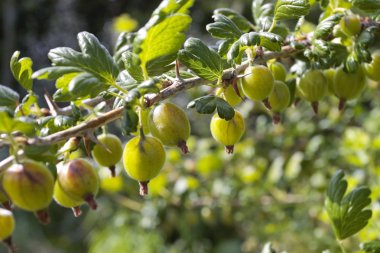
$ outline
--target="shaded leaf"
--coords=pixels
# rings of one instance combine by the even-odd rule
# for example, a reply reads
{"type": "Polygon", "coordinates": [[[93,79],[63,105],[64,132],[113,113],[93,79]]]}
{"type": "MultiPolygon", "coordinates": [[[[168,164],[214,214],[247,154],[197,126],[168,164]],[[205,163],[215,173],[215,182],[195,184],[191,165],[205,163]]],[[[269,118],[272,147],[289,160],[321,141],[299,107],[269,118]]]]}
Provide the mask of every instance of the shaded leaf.
{"type": "Polygon", "coordinates": [[[308,14],[310,9],[310,7],[309,0],[278,0],[275,7],[274,12],[274,18],[275,20],[296,19],[300,18],[300,17],[308,14]]]}
{"type": "Polygon", "coordinates": [[[229,39],[233,38],[238,39],[243,33],[235,24],[233,21],[226,16],[221,14],[215,14],[213,15],[214,23],[208,24],[206,27],[206,29],[213,37],[223,39],[229,39]]]}
{"type": "Polygon", "coordinates": [[[338,24],[343,15],[342,13],[338,13],[338,14],[331,15],[331,16],[325,19],[321,22],[318,25],[314,33],[314,38],[317,39],[322,38],[320,39],[325,39],[330,35],[332,34],[333,29],[336,24],[338,24]]]}
{"type": "Polygon", "coordinates": [[[372,211],[369,209],[365,209],[371,202],[370,196],[371,192],[367,187],[359,187],[354,189],[344,197],[347,189],[347,181],[343,179],[344,175],[343,171],[339,170],[332,178],[327,189],[327,198],[325,202],[326,209],[333,226],[336,237],[340,240],[350,237],[358,232],[368,224],[368,220],[372,217],[372,211]]]}
{"type": "Polygon", "coordinates": [[[222,61],[220,57],[217,53],[210,49],[199,39],[194,38],[190,38],[185,42],[184,49],[179,52],[179,60],[186,66],[193,71],[199,76],[206,80],[213,81],[218,80],[222,76],[223,70],[223,65],[222,61]]]}
{"type": "Polygon", "coordinates": [[[19,101],[19,97],[18,93],[14,91],[10,88],[2,85],[0,85],[0,106],[4,106],[9,107],[13,109],[16,108],[17,105],[19,101]]]}
{"type": "Polygon", "coordinates": [[[353,0],[351,1],[353,5],[353,6],[367,13],[372,14],[379,14],[380,12],[380,1],[376,0],[353,0]]]}
{"type": "Polygon", "coordinates": [[[248,32],[253,26],[251,22],[245,17],[236,11],[226,8],[221,8],[214,10],[214,15],[217,14],[221,14],[227,17],[234,22],[234,23],[240,30],[244,32],[248,32]]]}
{"type": "Polygon", "coordinates": [[[126,52],[122,54],[122,59],[124,63],[124,65],[129,74],[137,81],[140,82],[144,80],[143,71],[140,66],[141,62],[138,56],[138,55],[135,54],[131,52],[126,52]]]}
{"type": "Polygon", "coordinates": [[[122,128],[124,133],[127,135],[137,131],[138,124],[139,118],[136,112],[131,108],[126,108],[124,111],[123,117],[122,120],[123,128],[122,128]]]}
{"type": "Polygon", "coordinates": [[[190,108],[194,108],[194,106],[198,113],[205,114],[210,114],[217,110],[217,112],[220,118],[222,118],[226,120],[231,120],[234,116],[235,112],[233,108],[223,99],[219,97],[215,96],[205,96],[196,99],[190,102],[187,107],[190,108]]]}
{"type": "Polygon", "coordinates": [[[138,34],[138,39],[140,43],[139,48],[140,52],[138,56],[141,62],[140,66],[147,76],[143,77],[152,76],[152,72],[157,73],[152,67],[148,73],[147,67],[149,63],[160,58],[160,64],[156,64],[159,66],[167,66],[177,58],[177,52],[181,47],[186,38],[184,33],[188,28],[191,21],[191,17],[185,14],[178,13],[168,17],[161,22],[153,26],[148,30],[140,30],[138,34]]]}
{"type": "Polygon", "coordinates": [[[380,253],[380,240],[372,240],[374,241],[367,242],[361,245],[362,250],[363,250],[367,253],[380,253]]]}
{"type": "Polygon", "coordinates": [[[229,50],[227,54],[227,61],[233,61],[240,62],[241,55],[243,51],[249,47],[254,46],[261,46],[271,51],[280,51],[281,49],[282,37],[276,34],[267,32],[261,32],[259,33],[255,32],[251,32],[242,35],[237,41],[233,43],[229,50]]]}

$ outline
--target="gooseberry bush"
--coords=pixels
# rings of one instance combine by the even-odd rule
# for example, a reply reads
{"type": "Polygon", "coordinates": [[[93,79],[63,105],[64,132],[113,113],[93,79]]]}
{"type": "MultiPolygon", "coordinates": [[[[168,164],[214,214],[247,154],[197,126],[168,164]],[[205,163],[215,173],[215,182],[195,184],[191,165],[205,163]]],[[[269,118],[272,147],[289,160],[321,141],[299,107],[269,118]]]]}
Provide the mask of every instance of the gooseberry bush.
{"type": "MultiPolygon", "coordinates": [[[[380,2],[376,0],[276,0],[252,0],[252,19],[231,9],[223,8],[214,10],[213,21],[205,27],[214,40],[210,45],[199,39],[185,36],[192,22],[190,11],[194,0],[165,0],[159,5],[145,25],[136,32],[121,33],[111,54],[92,33],[82,32],[77,35],[79,50],[63,47],[51,49],[48,55],[52,65],[38,70],[32,70],[33,61],[29,57],[20,58],[20,52],[16,51],[9,62],[14,79],[28,92],[23,98],[7,86],[0,85],[0,146],[8,147],[9,157],[0,162],[0,200],[4,209],[0,209],[0,239],[8,245],[11,251],[15,251],[11,238],[17,219],[12,213],[15,208],[33,212],[41,223],[47,224],[55,218],[49,216],[48,207],[54,202],[65,208],[72,208],[75,217],[81,215],[81,206],[86,205],[95,210],[98,206],[95,198],[99,190],[100,181],[96,166],[109,167],[109,177],[117,176],[116,164],[121,163],[128,176],[138,182],[141,196],[149,195],[149,182],[154,181],[164,166],[168,150],[179,149],[185,157],[195,151],[186,145],[192,133],[188,113],[213,114],[209,124],[211,133],[217,144],[223,146],[230,157],[245,152],[233,147],[240,141],[252,138],[244,132],[252,126],[245,123],[248,115],[238,111],[249,103],[271,117],[274,125],[266,124],[269,130],[286,121],[285,111],[297,109],[302,100],[310,104],[316,118],[321,117],[319,107],[328,99],[336,98],[336,106],[344,116],[346,107],[353,107],[368,85],[380,81],[380,55],[374,43],[380,32],[380,2]],[[56,91],[52,96],[44,94],[49,108],[42,108],[38,103],[39,95],[32,90],[37,80],[55,81],[56,91]],[[313,6],[321,8],[322,13],[314,29],[305,32],[306,17],[313,6]],[[185,108],[167,99],[191,93],[192,99],[185,108]],[[117,122],[126,141],[125,146],[116,134],[110,133],[108,127],[113,122],[117,122]],[[61,102],[71,103],[67,107],[58,106],[61,102]],[[197,90],[195,98],[191,90],[197,90]]],[[[349,251],[342,241],[356,234],[366,226],[372,217],[370,189],[366,186],[349,187],[342,170],[333,171],[325,196],[325,210],[340,248],[344,252],[349,251]]],[[[360,245],[363,252],[380,252],[380,242],[373,240],[360,245]]],[[[274,252],[270,244],[266,244],[261,252],[274,252]]]]}

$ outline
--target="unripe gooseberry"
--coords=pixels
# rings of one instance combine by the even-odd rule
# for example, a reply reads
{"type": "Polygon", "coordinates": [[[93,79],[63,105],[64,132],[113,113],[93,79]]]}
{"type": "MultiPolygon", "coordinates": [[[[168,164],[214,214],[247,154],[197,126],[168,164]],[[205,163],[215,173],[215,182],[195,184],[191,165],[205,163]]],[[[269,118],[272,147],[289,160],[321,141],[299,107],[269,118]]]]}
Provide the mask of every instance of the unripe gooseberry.
{"type": "MultiPolygon", "coordinates": [[[[11,210],[11,205],[10,201],[8,197],[4,191],[0,180],[0,205],[1,205],[5,208],[9,210],[11,210]]],[[[0,177],[1,179],[1,175],[0,177]]]]}
{"type": "Polygon", "coordinates": [[[111,172],[111,176],[115,177],[115,166],[120,160],[122,156],[123,149],[122,144],[120,140],[116,135],[110,134],[102,134],[97,137],[98,142],[94,147],[92,151],[92,155],[96,162],[101,166],[108,167],[111,172]]]}
{"type": "Polygon", "coordinates": [[[70,161],[62,166],[58,168],[58,173],[57,182],[60,186],[63,191],[71,198],[76,201],[81,201],[83,200],[88,203],[91,209],[97,209],[97,204],[94,198],[95,198],[99,188],[99,179],[97,174],[90,162],[82,158],[78,158],[70,161]]]}
{"type": "Polygon", "coordinates": [[[315,113],[318,113],[318,101],[322,99],[326,94],[328,90],[327,78],[325,76],[322,71],[314,69],[306,71],[300,79],[297,86],[300,95],[311,103],[315,113]]]}
{"type": "Polygon", "coordinates": [[[359,34],[361,30],[361,24],[359,16],[355,15],[347,15],[340,20],[340,26],[342,30],[345,34],[349,36],[353,36],[359,34]]]}
{"type": "Polygon", "coordinates": [[[323,72],[325,76],[327,81],[328,91],[329,93],[334,95],[334,87],[333,89],[334,78],[336,71],[335,69],[331,68],[329,69],[327,69],[323,71],[323,72]]]}
{"type": "Polygon", "coordinates": [[[274,82],[274,78],[271,71],[267,67],[260,65],[256,65],[254,66],[250,66],[245,69],[244,74],[245,75],[242,80],[242,88],[245,95],[252,100],[261,101],[265,99],[269,96],[273,89],[274,82]]]}
{"type": "Polygon", "coordinates": [[[275,80],[277,80],[285,82],[287,73],[286,70],[285,66],[282,63],[278,62],[268,63],[268,67],[271,71],[275,80]]]}
{"type": "Polygon", "coordinates": [[[376,52],[372,54],[372,61],[369,63],[364,64],[364,69],[367,76],[369,78],[374,81],[379,82],[380,82],[380,51],[376,51],[376,52]]]}
{"type": "Polygon", "coordinates": [[[56,202],[60,205],[66,208],[71,208],[73,211],[75,217],[76,217],[80,216],[82,212],[81,211],[80,206],[85,203],[85,201],[80,199],[75,199],[71,197],[61,188],[59,183],[57,181],[54,186],[54,192],[53,197],[56,202]]]}
{"type": "Polygon", "coordinates": [[[54,179],[52,174],[46,166],[38,162],[30,160],[26,160],[19,163],[14,164],[4,172],[2,182],[5,191],[14,204],[22,209],[34,212],[41,223],[46,224],[50,222],[48,214],[46,210],[52,200],[54,184],[54,179]]]}
{"type": "Polygon", "coordinates": [[[136,136],[129,141],[125,146],[123,157],[123,161],[125,169],[130,177],[135,180],[139,182],[140,186],[140,195],[144,195],[148,194],[148,184],[150,180],[157,176],[160,171],[164,165],[166,156],[164,148],[161,142],[158,138],[149,136],[136,136]]]}
{"type": "Polygon", "coordinates": [[[12,233],[14,232],[15,226],[15,220],[13,216],[12,212],[6,209],[0,208],[0,241],[2,241],[11,237],[12,233]]]}
{"type": "Polygon", "coordinates": [[[366,84],[365,74],[362,67],[359,67],[355,72],[351,73],[345,72],[341,66],[336,72],[334,76],[334,84],[333,82],[334,93],[340,100],[339,105],[339,109],[342,110],[347,100],[351,100],[356,98],[360,95],[366,84]]]}
{"type": "MultiPolygon", "coordinates": [[[[228,85],[227,87],[220,87],[217,89],[216,90],[216,95],[221,97],[233,107],[237,105],[244,100],[237,94],[232,85],[228,85]]],[[[241,86],[241,82],[237,82],[237,86],[240,94],[241,96],[243,93],[241,86]]]]}
{"type": "Polygon", "coordinates": [[[273,123],[277,124],[278,123],[280,122],[280,112],[284,110],[289,106],[290,100],[290,92],[288,87],[284,82],[275,80],[274,84],[274,88],[270,96],[269,97],[269,102],[271,106],[271,110],[273,111],[273,123]]]}
{"type": "Polygon", "coordinates": [[[177,146],[181,149],[184,154],[188,153],[188,148],[186,142],[190,135],[190,125],[189,120],[185,112],[180,108],[174,104],[170,103],[162,103],[154,108],[150,113],[148,122],[150,131],[152,135],[160,140],[164,145],[171,146],[177,146]]]}
{"type": "Polygon", "coordinates": [[[234,116],[231,120],[227,120],[220,118],[218,114],[215,114],[212,118],[210,124],[210,128],[213,138],[219,142],[224,145],[227,153],[232,154],[234,149],[234,145],[240,140],[245,131],[245,127],[244,120],[242,116],[239,112],[235,110],[234,116]]]}

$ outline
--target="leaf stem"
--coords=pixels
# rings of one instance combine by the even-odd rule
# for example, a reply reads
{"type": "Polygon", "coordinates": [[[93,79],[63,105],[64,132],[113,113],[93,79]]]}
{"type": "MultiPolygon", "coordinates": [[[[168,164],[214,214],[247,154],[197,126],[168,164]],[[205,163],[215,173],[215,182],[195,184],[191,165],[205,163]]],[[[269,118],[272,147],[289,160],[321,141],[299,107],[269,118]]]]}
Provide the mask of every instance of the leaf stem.
{"type": "Polygon", "coordinates": [[[343,253],[347,253],[347,252],[344,247],[342,240],[337,239],[337,241],[339,245],[342,252],[343,253]]]}
{"type": "Polygon", "coordinates": [[[277,22],[274,18],[273,21],[270,28],[269,28],[268,32],[272,32],[272,31],[276,26],[277,22]]]}
{"type": "Polygon", "coordinates": [[[120,86],[114,81],[115,82],[110,83],[110,85],[117,89],[125,94],[128,94],[128,91],[122,87],[120,86]]]}

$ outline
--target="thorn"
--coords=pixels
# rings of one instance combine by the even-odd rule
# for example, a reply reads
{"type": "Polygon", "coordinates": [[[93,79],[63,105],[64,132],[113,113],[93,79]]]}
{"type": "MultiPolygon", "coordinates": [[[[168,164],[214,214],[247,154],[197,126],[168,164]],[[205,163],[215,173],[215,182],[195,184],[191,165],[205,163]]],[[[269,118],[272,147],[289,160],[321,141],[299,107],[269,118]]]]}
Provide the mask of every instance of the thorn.
{"type": "Polygon", "coordinates": [[[46,89],[45,88],[45,92],[44,97],[46,101],[49,108],[50,112],[52,116],[56,116],[60,114],[60,109],[57,104],[53,101],[53,99],[49,93],[48,93],[46,89]]]}
{"type": "Polygon", "coordinates": [[[91,158],[92,158],[90,147],[90,138],[87,133],[84,137],[83,135],[83,141],[86,152],[88,157],[91,158]]]}
{"type": "Polygon", "coordinates": [[[181,78],[179,68],[179,63],[178,58],[175,63],[175,69],[176,77],[179,81],[181,78]]]}

